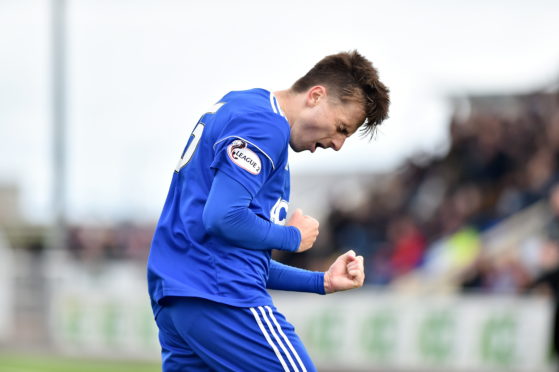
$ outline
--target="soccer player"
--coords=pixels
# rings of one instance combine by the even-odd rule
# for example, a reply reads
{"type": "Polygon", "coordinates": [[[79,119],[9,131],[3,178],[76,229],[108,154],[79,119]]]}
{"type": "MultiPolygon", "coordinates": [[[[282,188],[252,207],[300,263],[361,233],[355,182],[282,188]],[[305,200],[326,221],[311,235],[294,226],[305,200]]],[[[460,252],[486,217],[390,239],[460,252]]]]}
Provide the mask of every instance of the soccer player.
{"type": "Polygon", "coordinates": [[[275,92],[259,89],[230,92],[202,116],[192,132],[173,175],[169,192],[155,232],[148,262],[148,286],[162,350],[163,371],[315,371],[315,367],[293,327],[275,307],[266,289],[311,292],[323,294],[361,287],[364,279],[363,258],[350,251],[338,257],[325,273],[308,271],[284,265],[271,259],[272,249],[302,253],[311,248],[318,234],[319,222],[297,210],[287,219],[290,184],[288,145],[296,152],[307,150],[314,152],[318,147],[339,150],[346,139],[360,129],[370,134],[387,116],[389,101],[388,90],[379,80],[377,71],[367,59],[355,51],[325,57],[289,89],[275,92]]]}

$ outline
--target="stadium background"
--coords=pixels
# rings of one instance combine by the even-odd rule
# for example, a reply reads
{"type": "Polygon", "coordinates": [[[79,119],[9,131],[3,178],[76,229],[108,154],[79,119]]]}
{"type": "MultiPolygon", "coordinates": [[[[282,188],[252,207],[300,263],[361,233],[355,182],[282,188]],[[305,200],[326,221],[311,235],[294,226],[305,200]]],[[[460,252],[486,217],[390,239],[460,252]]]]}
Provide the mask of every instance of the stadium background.
{"type": "Polygon", "coordinates": [[[373,60],[392,93],[391,116],[372,142],[352,138],[340,153],[291,154],[293,205],[320,218],[322,229],[316,248],[303,255],[278,255],[282,261],[312,269],[324,269],[337,254],[351,248],[366,256],[367,287],[357,292],[324,297],[277,293],[277,304],[297,327],[322,371],[552,371],[555,365],[550,353],[554,296],[545,286],[527,294],[526,289],[538,275],[559,265],[559,193],[557,189],[559,138],[559,25],[559,5],[552,1],[447,3],[442,1],[415,1],[285,2],[273,6],[255,1],[189,3],[173,1],[0,0],[0,371],[157,370],[158,349],[145,289],[144,268],[152,232],[180,150],[199,113],[228,90],[257,87],[284,89],[323,55],[355,48],[373,60]]]}

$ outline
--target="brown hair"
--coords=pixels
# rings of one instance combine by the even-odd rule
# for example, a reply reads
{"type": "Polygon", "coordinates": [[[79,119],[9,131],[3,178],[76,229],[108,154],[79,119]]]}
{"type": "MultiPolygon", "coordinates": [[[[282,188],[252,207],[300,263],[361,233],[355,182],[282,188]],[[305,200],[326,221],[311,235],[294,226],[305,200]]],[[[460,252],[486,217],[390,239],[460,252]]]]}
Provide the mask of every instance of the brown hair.
{"type": "Polygon", "coordinates": [[[390,103],[389,90],[379,79],[377,70],[373,67],[372,63],[356,51],[350,51],[327,56],[320,61],[305,75],[295,82],[291,89],[297,93],[303,92],[316,85],[324,85],[343,103],[353,100],[363,104],[366,118],[362,128],[364,134],[370,133],[373,137],[376,127],[388,117],[388,108],[390,103]]]}

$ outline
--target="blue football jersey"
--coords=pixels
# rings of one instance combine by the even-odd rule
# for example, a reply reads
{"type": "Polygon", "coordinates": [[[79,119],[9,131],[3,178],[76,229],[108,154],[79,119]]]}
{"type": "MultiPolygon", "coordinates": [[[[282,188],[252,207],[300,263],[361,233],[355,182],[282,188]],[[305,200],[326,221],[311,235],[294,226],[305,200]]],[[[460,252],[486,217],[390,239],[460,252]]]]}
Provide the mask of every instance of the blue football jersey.
{"type": "Polygon", "coordinates": [[[225,173],[245,187],[253,198],[249,208],[257,215],[272,222],[282,224],[286,220],[290,188],[288,153],[290,127],[272,93],[263,89],[229,92],[207,113],[202,116],[192,132],[173,175],[169,192],[155,232],[148,262],[148,286],[155,314],[159,308],[158,301],[167,296],[199,297],[234,306],[252,306],[271,305],[272,301],[266,290],[271,254],[270,250],[247,249],[233,244],[207,232],[202,221],[202,215],[214,176],[218,170],[225,173]]]}

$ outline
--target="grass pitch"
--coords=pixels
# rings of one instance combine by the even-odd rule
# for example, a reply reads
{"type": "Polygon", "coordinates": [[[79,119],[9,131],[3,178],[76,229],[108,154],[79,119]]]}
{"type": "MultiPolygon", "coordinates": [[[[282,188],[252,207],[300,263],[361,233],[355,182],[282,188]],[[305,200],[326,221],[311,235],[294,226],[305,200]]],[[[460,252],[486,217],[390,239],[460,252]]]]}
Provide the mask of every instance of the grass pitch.
{"type": "Polygon", "coordinates": [[[156,372],[161,371],[161,367],[160,363],[146,362],[109,361],[105,360],[83,359],[65,357],[17,354],[0,354],[0,372],[156,372]]]}

